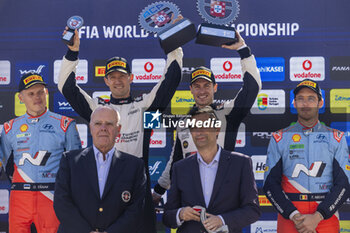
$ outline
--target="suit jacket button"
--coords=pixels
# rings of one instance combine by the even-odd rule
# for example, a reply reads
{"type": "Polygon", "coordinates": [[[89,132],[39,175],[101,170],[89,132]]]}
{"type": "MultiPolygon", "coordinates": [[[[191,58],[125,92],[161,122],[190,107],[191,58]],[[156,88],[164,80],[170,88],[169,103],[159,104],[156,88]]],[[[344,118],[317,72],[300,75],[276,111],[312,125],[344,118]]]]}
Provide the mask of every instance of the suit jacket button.
{"type": "Polygon", "coordinates": [[[103,208],[99,208],[99,212],[103,212],[103,208]]]}

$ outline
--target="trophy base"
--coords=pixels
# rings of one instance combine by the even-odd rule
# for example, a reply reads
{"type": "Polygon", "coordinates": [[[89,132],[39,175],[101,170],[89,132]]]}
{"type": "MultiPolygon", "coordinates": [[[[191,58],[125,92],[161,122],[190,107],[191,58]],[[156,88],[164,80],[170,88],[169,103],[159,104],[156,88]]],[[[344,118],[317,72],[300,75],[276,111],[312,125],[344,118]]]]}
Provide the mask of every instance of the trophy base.
{"type": "Polygon", "coordinates": [[[74,30],[70,29],[69,28],[64,36],[63,34],[62,40],[64,43],[70,46],[72,46],[74,43],[74,30]]]}
{"type": "Polygon", "coordinates": [[[238,41],[238,40],[235,34],[235,28],[233,27],[228,27],[219,25],[215,25],[206,23],[202,23],[204,24],[201,24],[197,34],[197,37],[195,43],[213,46],[217,46],[220,47],[224,44],[226,45],[230,45],[238,41]]]}
{"type": "Polygon", "coordinates": [[[159,32],[158,35],[160,43],[160,44],[162,48],[166,54],[185,44],[190,41],[196,37],[196,30],[194,25],[190,20],[186,19],[182,19],[171,26],[165,30],[159,32]]]}

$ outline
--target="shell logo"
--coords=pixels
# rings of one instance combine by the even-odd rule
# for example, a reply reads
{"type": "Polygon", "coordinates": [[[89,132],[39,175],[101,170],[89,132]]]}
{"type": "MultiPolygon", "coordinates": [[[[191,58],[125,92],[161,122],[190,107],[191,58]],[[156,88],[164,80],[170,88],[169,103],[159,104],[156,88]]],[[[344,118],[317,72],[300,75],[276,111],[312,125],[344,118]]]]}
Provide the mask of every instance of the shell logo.
{"type": "Polygon", "coordinates": [[[296,142],[300,142],[301,138],[302,137],[298,134],[294,134],[292,138],[293,141],[296,142]]]}
{"type": "Polygon", "coordinates": [[[20,126],[20,131],[22,132],[26,132],[28,129],[28,125],[24,124],[20,126]]]}

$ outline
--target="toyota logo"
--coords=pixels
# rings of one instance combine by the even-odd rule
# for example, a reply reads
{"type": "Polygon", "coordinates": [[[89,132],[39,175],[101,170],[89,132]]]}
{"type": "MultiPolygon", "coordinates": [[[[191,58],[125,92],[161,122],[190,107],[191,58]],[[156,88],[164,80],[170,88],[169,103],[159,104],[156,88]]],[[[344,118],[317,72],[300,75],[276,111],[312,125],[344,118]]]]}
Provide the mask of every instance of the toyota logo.
{"type": "Polygon", "coordinates": [[[147,62],[146,64],[145,62],[144,68],[147,73],[148,71],[148,73],[153,71],[154,67],[154,66],[151,62],[147,62]]]}
{"type": "Polygon", "coordinates": [[[312,67],[312,62],[309,60],[305,60],[302,65],[305,71],[306,70],[307,71],[311,69],[312,67]]]}
{"type": "Polygon", "coordinates": [[[232,63],[230,61],[226,61],[225,63],[224,61],[223,68],[226,72],[227,72],[231,70],[232,68],[232,63]]]}

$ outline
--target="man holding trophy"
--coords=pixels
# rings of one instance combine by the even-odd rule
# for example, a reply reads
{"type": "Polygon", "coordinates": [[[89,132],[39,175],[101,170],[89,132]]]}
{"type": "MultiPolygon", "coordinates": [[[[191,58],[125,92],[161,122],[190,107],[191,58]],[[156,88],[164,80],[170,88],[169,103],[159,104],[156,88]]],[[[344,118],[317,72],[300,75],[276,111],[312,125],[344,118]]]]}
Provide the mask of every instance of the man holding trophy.
{"type": "MultiPolygon", "coordinates": [[[[148,168],[148,156],[151,131],[143,129],[143,115],[144,111],[163,111],[169,103],[176,90],[182,76],[182,60],[183,54],[180,46],[196,35],[193,33],[186,40],[176,44],[176,48],[168,46],[168,39],[175,35],[182,34],[181,27],[175,27],[184,22],[187,26],[187,33],[191,32],[191,28],[186,19],[185,22],[175,7],[170,7],[170,11],[166,12],[169,7],[161,2],[157,2],[157,8],[163,12],[153,12],[150,15],[148,8],[154,9],[153,3],[141,13],[144,17],[143,20],[152,20],[159,23],[161,20],[165,20],[162,29],[164,44],[161,40],[161,46],[167,54],[167,60],[164,74],[157,85],[149,93],[133,99],[130,92],[130,87],[133,77],[130,66],[126,59],[119,57],[113,57],[108,60],[106,64],[104,81],[111,92],[110,100],[106,101],[101,98],[92,98],[76,84],[75,78],[78,61],[78,56],[80,45],[80,40],[77,29],[74,32],[74,37],[70,36],[71,31],[69,26],[63,33],[63,41],[67,44],[68,48],[67,54],[63,58],[59,75],[58,88],[70,104],[79,115],[86,120],[90,122],[90,116],[94,109],[101,105],[108,105],[117,110],[121,116],[121,128],[119,136],[116,139],[116,147],[119,151],[127,153],[143,159],[145,164],[148,186],[145,203],[143,223],[140,232],[147,233],[152,233],[156,232],[155,221],[155,213],[150,188],[150,184],[148,168]],[[171,28],[173,31],[167,32],[166,28],[171,28]]],[[[158,25],[152,23],[153,28],[158,25]]]]}

